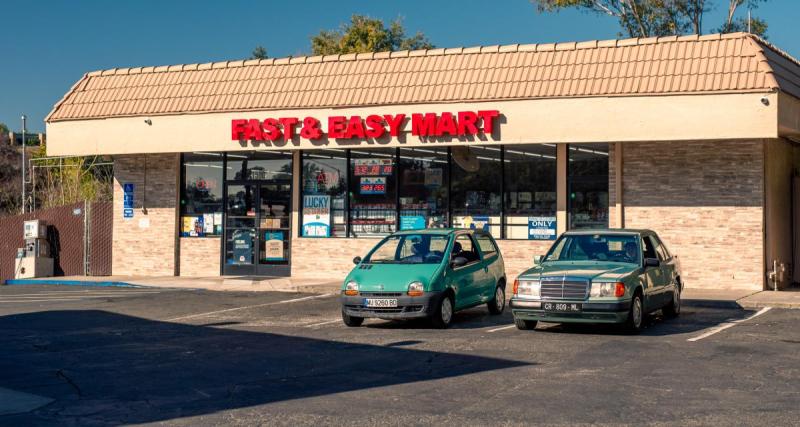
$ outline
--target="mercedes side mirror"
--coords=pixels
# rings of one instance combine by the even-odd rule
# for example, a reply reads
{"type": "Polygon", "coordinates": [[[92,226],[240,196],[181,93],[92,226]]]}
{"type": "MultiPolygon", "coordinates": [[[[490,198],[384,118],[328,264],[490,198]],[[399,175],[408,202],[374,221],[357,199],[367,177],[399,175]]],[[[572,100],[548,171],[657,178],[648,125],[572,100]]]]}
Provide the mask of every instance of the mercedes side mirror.
{"type": "Polygon", "coordinates": [[[451,267],[453,268],[457,268],[465,265],[469,262],[466,258],[458,256],[460,257],[454,257],[451,263],[451,267]]]}
{"type": "Polygon", "coordinates": [[[362,259],[360,256],[357,256],[353,258],[353,263],[357,265],[361,263],[362,259]]]}
{"type": "Polygon", "coordinates": [[[543,257],[542,255],[535,255],[533,258],[533,263],[534,265],[538,265],[542,263],[543,257]]]}
{"type": "Polygon", "coordinates": [[[658,259],[654,258],[645,258],[644,260],[644,264],[645,268],[650,267],[658,267],[660,266],[660,262],[658,259]]]}

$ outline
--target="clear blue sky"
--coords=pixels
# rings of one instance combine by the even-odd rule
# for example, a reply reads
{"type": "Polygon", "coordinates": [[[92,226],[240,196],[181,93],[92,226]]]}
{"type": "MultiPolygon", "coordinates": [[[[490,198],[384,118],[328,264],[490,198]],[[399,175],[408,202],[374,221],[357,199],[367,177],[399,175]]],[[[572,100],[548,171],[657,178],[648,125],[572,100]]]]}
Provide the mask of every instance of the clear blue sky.
{"type": "MultiPolygon", "coordinates": [[[[519,43],[536,43],[616,38],[619,30],[614,19],[574,11],[540,15],[527,0],[471,0],[449,1],[421,0],[296,0],[292,1],[218,0],[59,1],[3,0],[0,9],[2,20],[0,41],[0,120],[16,130],[20,128],[20,114],[28,114],[30,131],[44,131],[44,117],[75,81],[88,71],[119,67],[197,63],[244,58],[259,44],[265,46],[272,57],[303,54],[309,51],[309,37],[320,30],[336,28],[355,13],[391,20],[401,15],[410,33],[422,30],[436,46],[445,47],[519,43]]],[[[800,34],[797,23],[800,13],[800,0],[770,0],[754,13],[769,21],[769,40],[796,57],[800,56],[800,34]]],[[[715,0],[716,8],[705,19],[708,28],[719,26],[728,0],[715,0]]]]}

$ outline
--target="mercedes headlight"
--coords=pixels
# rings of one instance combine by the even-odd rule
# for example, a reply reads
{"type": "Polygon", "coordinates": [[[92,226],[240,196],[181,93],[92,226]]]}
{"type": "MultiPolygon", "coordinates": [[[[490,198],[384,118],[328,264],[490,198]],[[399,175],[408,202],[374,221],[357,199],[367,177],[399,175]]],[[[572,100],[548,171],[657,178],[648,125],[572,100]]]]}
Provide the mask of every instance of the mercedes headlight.
{"type": "Polygon", "coordinates": [[[625,295],[625,285],[621,282],[592,282],[590,292],[590,297],[621,297],[625,295]]]}
{"type": "Polygon", "coordinates": [[[541,286],[540,281],[536,280],[532,280],[520,279],[516,288],[516,293],[518,296],[532,298],[540,298],[540,294],[541,286]]]}

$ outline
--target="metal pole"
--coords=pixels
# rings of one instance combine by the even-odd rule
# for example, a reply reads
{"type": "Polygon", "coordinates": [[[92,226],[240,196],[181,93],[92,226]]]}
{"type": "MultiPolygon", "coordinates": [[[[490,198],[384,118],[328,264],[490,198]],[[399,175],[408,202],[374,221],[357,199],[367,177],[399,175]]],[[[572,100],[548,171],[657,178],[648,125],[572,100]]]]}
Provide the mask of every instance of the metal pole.
{"type": "Polygon", "coordinates": [[[26,154],[25,150],[26,146],[25,142],[26,138],[26,116],[22,114],[21,118],[22,122],[22,192],[22,214],[25,214],[26,210],[25,203],[26,205],[26,154]]]}

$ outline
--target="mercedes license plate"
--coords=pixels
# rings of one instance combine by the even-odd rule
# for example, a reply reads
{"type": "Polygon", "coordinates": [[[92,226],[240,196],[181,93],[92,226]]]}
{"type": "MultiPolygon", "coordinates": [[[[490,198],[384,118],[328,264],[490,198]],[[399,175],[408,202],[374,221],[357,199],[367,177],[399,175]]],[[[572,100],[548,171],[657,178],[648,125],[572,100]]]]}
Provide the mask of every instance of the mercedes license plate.
{"type": "Polygon", "coordinates": [[[398,299],[384,299],[368,298],[364,298],[364,306],[372,308],[393,308],[397,307],[398,303],[398,299]]]}
{"type": "Polygon", "coordinates": [[[550,312],[578,313],[582,311],[582,303],[565,303],[549,302],[545,302],[543,305],[544,310],[550,312]]]}

